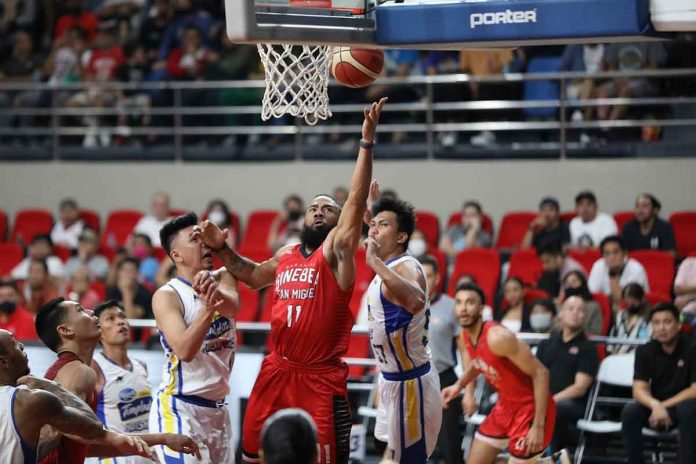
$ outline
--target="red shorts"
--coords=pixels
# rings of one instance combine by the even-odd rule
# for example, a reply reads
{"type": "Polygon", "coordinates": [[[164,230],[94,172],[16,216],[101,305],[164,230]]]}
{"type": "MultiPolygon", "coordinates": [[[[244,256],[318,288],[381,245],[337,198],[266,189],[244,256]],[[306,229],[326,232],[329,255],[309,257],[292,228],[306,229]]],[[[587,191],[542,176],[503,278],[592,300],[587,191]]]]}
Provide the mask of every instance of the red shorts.
{"type": "Polygon", "coordinates": [[[479,438],[491,445],[502,450],[508,447],[511,455],[516,458],[523,459],[539,454],[551,443],[554,432],[556,413],[556,404],[550,396],[547,407],[543,449],[538,452],[531,454],[527,453],[525,440],[535,415],[535,405],[533,400],[516,402],[504,401],[499,401],[481,425],[478,432],[479,438]]]}
{"type": "Polygon", "coordinates": [[[349,456],[350,434],[352,422],[347,396],[347,383],[348,367],[343,364],[335,364],[319,366],[310,366],[287,361],[274,352],[265,358],[250,397],[244,417],[242,439],[243,461],[253,463],[259,462],[260,435],[266,419],[278,410],[291,407],[304,409],[313,417],[317,427],[321,463],[344,464],[348,462],[349,456]]]}

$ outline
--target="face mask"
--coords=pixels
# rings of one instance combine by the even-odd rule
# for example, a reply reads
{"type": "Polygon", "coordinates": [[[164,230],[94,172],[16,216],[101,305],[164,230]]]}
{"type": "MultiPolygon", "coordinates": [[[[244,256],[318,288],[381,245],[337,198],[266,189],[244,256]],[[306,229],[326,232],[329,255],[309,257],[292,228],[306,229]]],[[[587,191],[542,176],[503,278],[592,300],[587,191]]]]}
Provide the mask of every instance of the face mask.
{"type": "Polygon", "coordinates": [[[408,252],[413,256],[418,257],[422,256],[426,253],[427,249],[427,244],[424,240],[420,239],[414,239],[409,242],[408,248],[408,252]]]}
{"type": "Polygon", "coordinates": [[[288,221],[293,222],[299,220],[302,215],[302,212],[297,210],[291,210],[290,212],[289,210],[287,217],[288,217],[288,221]]]}
{"type": "Polygon", "coordinates": [[[631,305],[626,308],[627,312],[631,315],[635,315],[639,313],[641,311],[642,307],[642,305],[631,305]]]}
{"type": "Polygon", "coordinates": [[[133,247],[132,252],[133,256],[139,259],[143,259],[149,255],[149,251],[147,247],[139,245],[133,247]]]}
{"type": "Polygon", "coordinates": [[[7,314],[12,314],[16,309],[16,302],[6,301],[1,303],[0,304],[0,312],[7,314]]]}
{"type": "Polygon", "coordinates": [[[226,221],[225,213],[219,210],[214,210],[209,213],[208,218],[209,220],[218,226],[222,226],[225,225],[226,221]]]}
{"type": "Polygon", "coordinates": [[[531,314],[530,317],[530,324],[532,328],[535,332],[546,332],[551,326],[552,318],[550,314],[547,313],[531,314]]]}

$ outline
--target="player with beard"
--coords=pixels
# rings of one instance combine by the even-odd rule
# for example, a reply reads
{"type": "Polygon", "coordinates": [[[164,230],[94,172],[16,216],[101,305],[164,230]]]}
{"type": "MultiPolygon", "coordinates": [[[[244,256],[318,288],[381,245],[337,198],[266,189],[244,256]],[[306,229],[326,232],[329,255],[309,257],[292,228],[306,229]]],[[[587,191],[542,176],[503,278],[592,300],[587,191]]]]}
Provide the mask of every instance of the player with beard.
{"type": "Polygon", "coordinates": [[[473,382],[481,373],[488,383],[496,389],[499,395],[498,401],[477,432],[469,455],[465,461],[470,464],[494,464],[499,453],[509,447],[511,464],[544,462],[549,463],[559,461],[563,464],[569,464],[570,460],[565,449],[550,457],[542,458],[544,451],[550,444],[554,431],[556,408],[553,398],[549,393],[549,375],[547,370],[532,353],[528,346],[507,329],[495,322],[484,322],[482,318],[485,296],[480,288],[471,284],[464,284],[457,287],[455,294],[455,313],[463,329],[462,333],[465,349],[463,363],[466,367],[462,376],[455,384],[442,390],[443,406],[459,396],[460,392],[465,388],[464,412],[470,416],[477,410],[473,394],[473,382]]]}
{"type": "Polygon", "coordinates": [[[354,254],[360,245],[362,224],[372,176],[372,150],[377,123],[386,99],[382,99],[364,111],[361,146],[353,174],[350,193],[343,209],[328,195],[316,196],[307,209],[300,244],[283,247],[269,260],[259,264],[239,255],[225,243],[227,233],[206,220],[201,226],[200,237],[215,253],[233,276],[253,288],[262,288],[274,284],[270,334],[274,351],[265,358],[248,403],[244,420],[242,442],[244,462],[259,463],[260,436],[264,421],[276,411],[287,408],[302,408],[311,415],[317,426],[319,463],[348,463],[351,419],[347,397],[347,366],[340,360],[346,353],[353,321],[349,307],[355,276],[354,254]]]}

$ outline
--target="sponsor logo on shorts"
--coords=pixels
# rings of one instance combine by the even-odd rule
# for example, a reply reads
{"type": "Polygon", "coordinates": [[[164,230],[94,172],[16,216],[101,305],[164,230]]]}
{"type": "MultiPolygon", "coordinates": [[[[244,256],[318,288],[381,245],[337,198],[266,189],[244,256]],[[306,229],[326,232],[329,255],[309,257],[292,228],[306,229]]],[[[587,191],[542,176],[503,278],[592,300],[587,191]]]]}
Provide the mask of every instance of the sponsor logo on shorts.
{"type": "Polygon", "coordinates": [[[515,11],[508,9],[504,11],[479,13],[474,13],[470,15],[470,29],[476,29],[477,27],[507,24],[516,24],[537,23],[537,13],[536,9],[530,10],[519,10],[515,11]]]}

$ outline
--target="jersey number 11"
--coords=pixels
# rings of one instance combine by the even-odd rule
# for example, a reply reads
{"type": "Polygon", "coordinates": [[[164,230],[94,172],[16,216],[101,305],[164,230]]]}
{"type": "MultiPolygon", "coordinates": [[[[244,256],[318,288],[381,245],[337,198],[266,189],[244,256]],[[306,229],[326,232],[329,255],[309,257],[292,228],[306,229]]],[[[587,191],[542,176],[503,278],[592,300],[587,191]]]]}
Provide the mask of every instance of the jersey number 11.
{"type": "Polygon", "coordinates": [[[295,315],[294,320],[296,323],[299,318],[302,310],[301,305],[295,305],[297,306],[289,305],[288,304],[287,313],[287,327],[292,327],[293,319],[293,307],[294,309],[295,315]]]}

